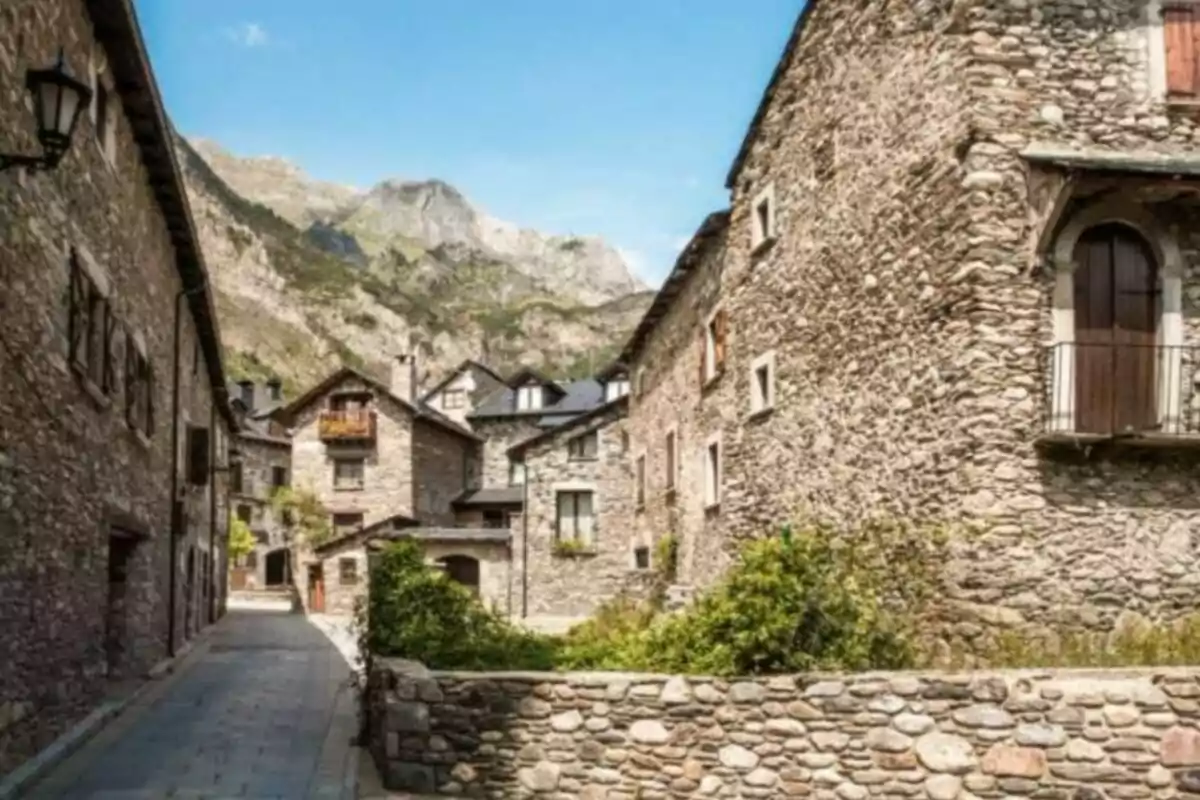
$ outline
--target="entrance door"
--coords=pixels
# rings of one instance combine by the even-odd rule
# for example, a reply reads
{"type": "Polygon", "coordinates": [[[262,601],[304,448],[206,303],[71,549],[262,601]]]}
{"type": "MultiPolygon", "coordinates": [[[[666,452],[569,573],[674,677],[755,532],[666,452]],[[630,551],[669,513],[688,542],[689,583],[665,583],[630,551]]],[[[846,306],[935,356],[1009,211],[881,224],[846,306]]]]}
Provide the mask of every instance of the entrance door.
{"type": "Polygon", "coordinates": [[[1109,434],[1147,430],[1157,423],[1157,346],[1159,299],[1157,266],[1150,248],[1138,233],[1122,225],[1110,224],[1091,229],[1082,236],[1076,248],[1076,271],[1074,276],[1076,429],[1080,432],[1109,434]]]}
{"type": "Polygon", "coordinates": [[[110,534],[108,542],[108,588],[105,615],[105,652],[107,671],[110,677],[119,675],[124,659],[127,646],[128,607],[130,600],[130,572],[136,543],[136,539],[119,531],[115,531],[110,534]]]}
{"type": "Polygon", "coordinates": [[[323,565],[313,564],[308,567],[308,585],[309,609],[310,613],[324,613],[325,607],[325,598],[323,574],[323,565]]]}
{"type": "Polygon", "coordinates": [[[278,549],[267,554],[265,560],[265,585],[270,586],[278,586],[287,584],[288,551],[284,549],[278,549]]]}

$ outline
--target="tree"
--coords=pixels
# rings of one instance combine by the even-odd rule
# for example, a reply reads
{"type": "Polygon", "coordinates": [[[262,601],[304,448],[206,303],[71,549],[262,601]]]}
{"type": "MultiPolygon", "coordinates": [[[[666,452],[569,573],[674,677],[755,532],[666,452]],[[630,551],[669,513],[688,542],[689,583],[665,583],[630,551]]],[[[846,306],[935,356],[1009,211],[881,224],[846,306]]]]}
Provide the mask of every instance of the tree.
{"type": "Polygon", "coordinates": [[[256,544],[256,540],[247,523],[239,517],[234,516],[231,520],[228,549],[230,561],[235,561],[253,551],[256,544]]]}
{"type": "Polygon", "coordinates": [[[331,538],[333,532],[328,511],[311,490],[298,490],[291,487],[279,487],[272,496],[272,507],[278,519],[293,529],[297,542],[313,547],[320,545],[331,538]]]}

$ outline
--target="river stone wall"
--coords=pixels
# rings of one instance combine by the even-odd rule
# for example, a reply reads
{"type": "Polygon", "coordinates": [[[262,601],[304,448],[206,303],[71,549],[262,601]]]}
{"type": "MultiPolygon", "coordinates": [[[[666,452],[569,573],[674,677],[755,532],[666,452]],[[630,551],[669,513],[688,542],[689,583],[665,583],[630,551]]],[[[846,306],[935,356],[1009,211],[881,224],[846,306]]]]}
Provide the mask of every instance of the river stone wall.
{"type": "Polygon", "coordinates": [[[1031,671],[960,674],[891,673],[725,680],[607,673],[432,673],[414,662],[375,659],[367,690],[369,746],[389,789],[474,797],[603,800],[665,800],[669,798],[812,798],[816,800],[863,800],[875,798],[1091,800],[1200,797],[1200,668],[1165,671],[1031,671]]]}

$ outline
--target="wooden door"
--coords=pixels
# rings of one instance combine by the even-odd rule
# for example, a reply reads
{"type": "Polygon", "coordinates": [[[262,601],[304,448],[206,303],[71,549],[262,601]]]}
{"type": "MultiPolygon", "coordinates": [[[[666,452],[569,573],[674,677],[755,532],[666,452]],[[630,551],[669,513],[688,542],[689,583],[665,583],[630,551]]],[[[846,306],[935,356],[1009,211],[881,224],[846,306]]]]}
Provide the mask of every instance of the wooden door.
{"type": "Polygon", "coordinates": [[[310,565],[309,570],[308,582],[309,586],[309,613],[324,613],[325,609],[325,596],[323,576],[323,569],[321,565],[310,565]]]}
{"type": "Polygon", "coordinates": [[[1147,430],[1155,425],[1157,417],[1157,333],[1159,313],[1158,270],[1149,247],[1136,232],[1122,225],[1104,225],[1085,232],[1076,249],[1075,296],[1075,367],[1076,431],[1107,434],[1147,430]]]}

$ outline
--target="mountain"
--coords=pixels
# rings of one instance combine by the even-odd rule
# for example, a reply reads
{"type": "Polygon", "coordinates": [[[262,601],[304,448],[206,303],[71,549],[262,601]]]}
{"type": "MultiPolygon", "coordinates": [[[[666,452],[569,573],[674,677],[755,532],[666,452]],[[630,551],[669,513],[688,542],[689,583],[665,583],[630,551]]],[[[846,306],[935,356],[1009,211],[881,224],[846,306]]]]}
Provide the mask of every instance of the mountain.
{"type": "Polygon", "coordinates": [[[292,393],[345,363],[385,376],[391,355],[416,348],[426,382],[471,356],[503,370],[526,364],[563,377],[579,377],[598,370],[614,357],[654,295],[634,276],[614,249],[598,238],[549,235],[495,220],[474,207],[457,189],[441,181],[385,181],[367,190],[314,180],[280,158],[238,158],[210,141],[177,139],[177,146],[201,246],[212,276],[230,375],[235,378],[279,375],[292,393]]]}

